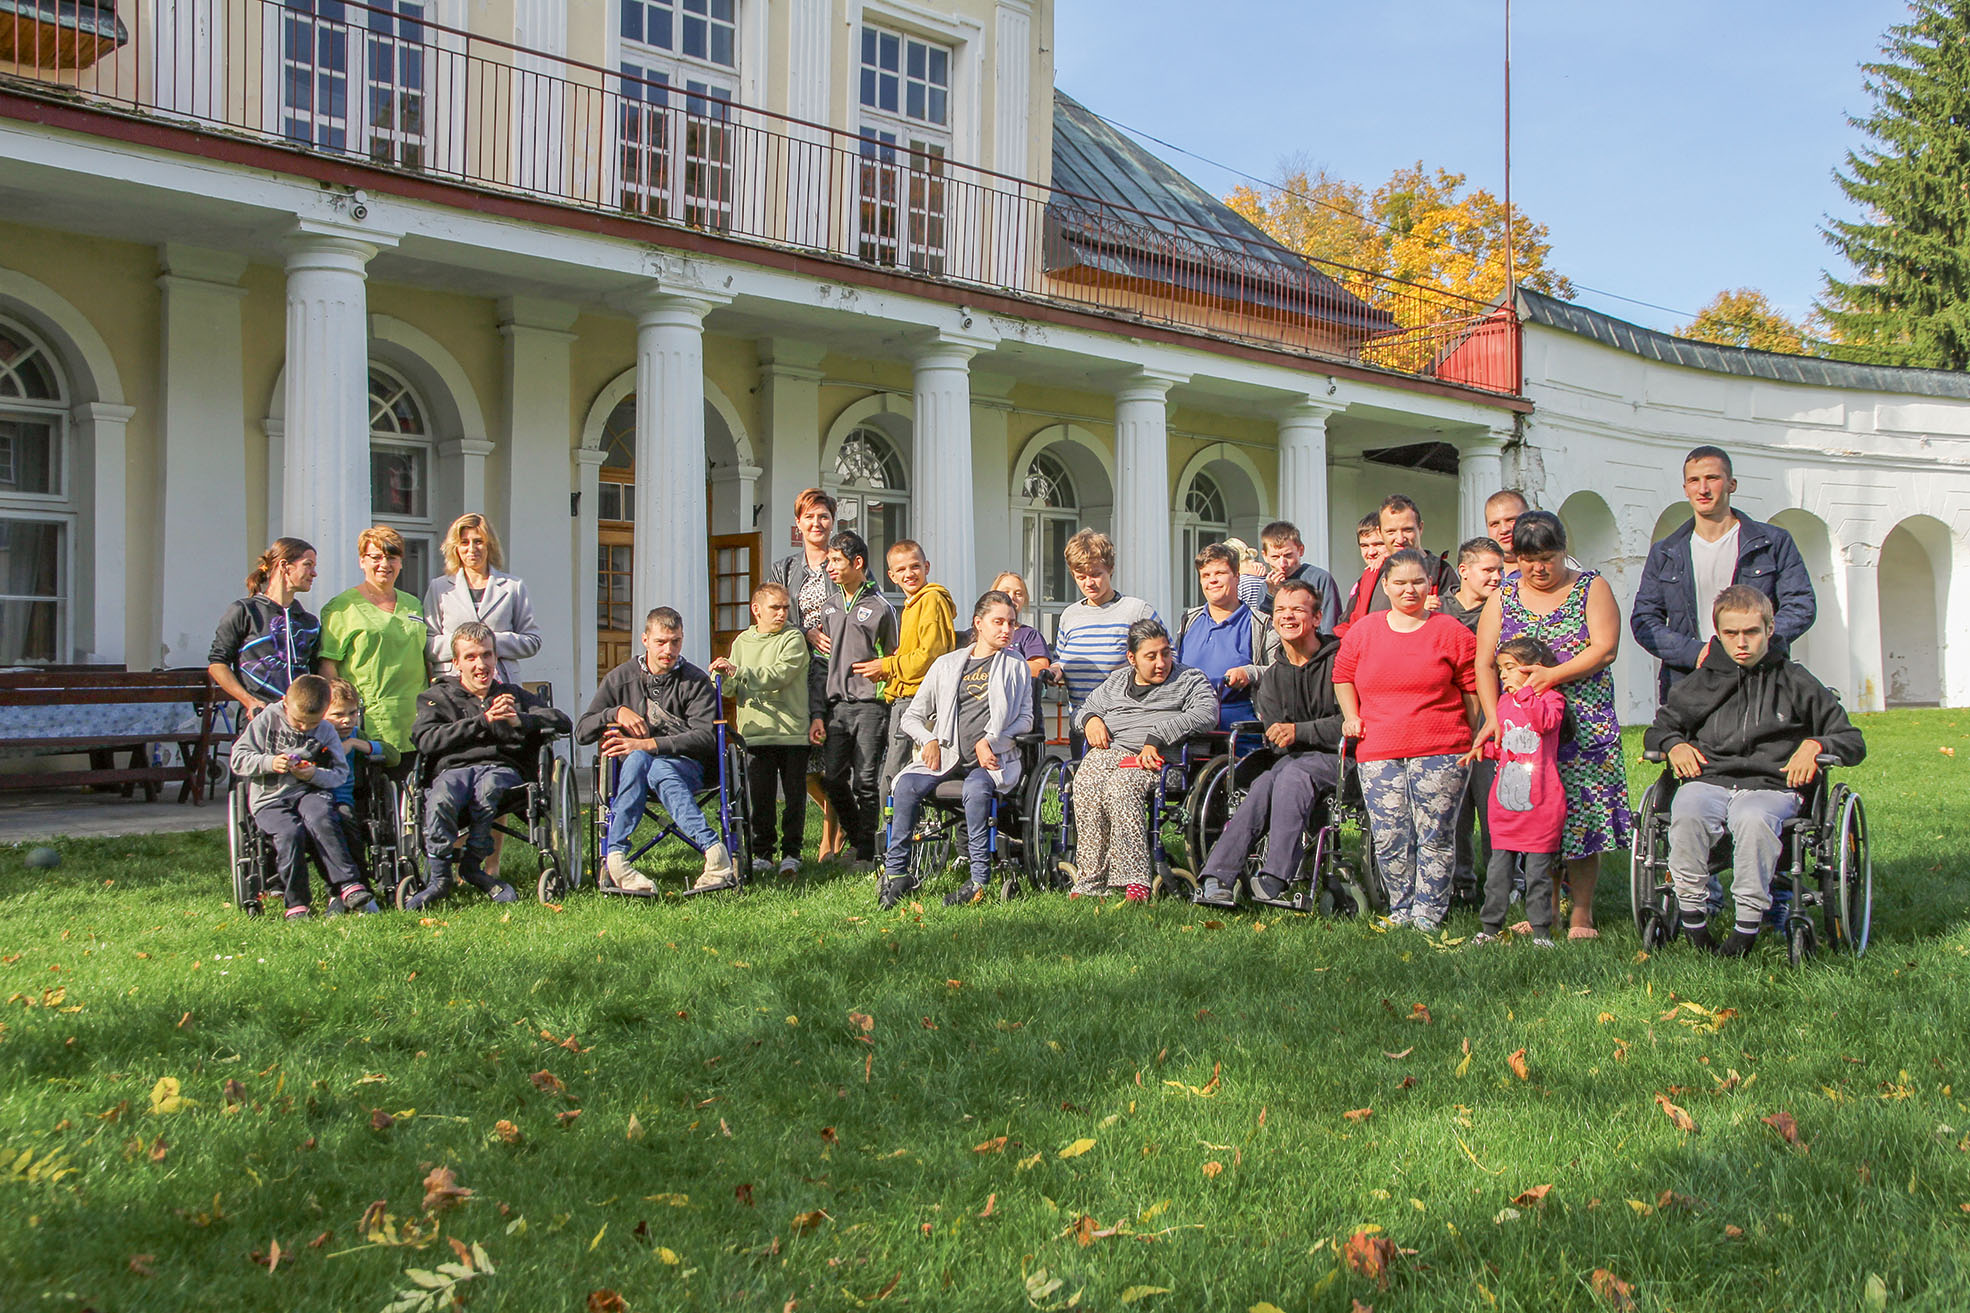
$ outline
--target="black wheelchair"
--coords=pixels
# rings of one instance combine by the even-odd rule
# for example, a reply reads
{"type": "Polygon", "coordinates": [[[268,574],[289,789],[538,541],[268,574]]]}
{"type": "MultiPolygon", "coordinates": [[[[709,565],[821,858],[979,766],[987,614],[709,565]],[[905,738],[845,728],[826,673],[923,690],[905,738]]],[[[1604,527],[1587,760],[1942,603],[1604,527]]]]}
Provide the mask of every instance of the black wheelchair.
{"type": "MultiPolygon", "coordinates": [[[[703,809],[717,808],[710,825],[727,849],[734,873],[726,883],[701,888],[687,886],[681,893],[685,896],[729,890],[742,891],[751,871],[750,858],[749,796],[746,756],[722,712],[715,725],[716,776],[695,793],[695,802],[703,809]]],[[[598,892],[623,897],[655,898],[662,891],[622,889],[606,878],[606,839],[613,816],[621,759],[598,754],[595,768],[594,805],[589,837],[589,856],[597,875],[598,892]]],[[[701,855],[704,850],[681,830],[674,819],[656,811],[660,804],[653,791],[646,799],[643,818],[656,822],[657,832],[639,843],[633,839],[627,858],[634,864],[672,835],[701,855]]],[[[714,676],[715,696],[723,709],[722,677],[714,676]]]]}
{"type": "MultiPolygon", "coordinates": [[[[506,792],[493,821],[494,831],[532,846],[539,855],[540,870],[536,885],[536,896],[543,904],[557,902],[584,882],[583,857],[577,831],[579,808],[572,762],[555,751],[556,742],[567,735],[542,735],[528,769],[522,771],[522,783],[506,792]]],[[[399,909],[429,881],[423,859],[426,792],[434,776],[428,757],[416,755],[400,794],[404,859],[393,896],[399,909]]]]}
{"type": "MultiPolygon", "coordinates": [[[[407,837],[400,818],[398,789],[384,768],[364,754],[352,754],[355,773],[354,819],[344,818],[343,828],[355,865],[367,875],[378,904],[389,906],[402,879],[417,866],[417,847],[414,836],[407,837]]],[[[250,915],[260,914],[265,896],[283,892],[272,840],[254,824],[247,803],[249,782],[234,776],[228,790],[228,837],[234,903],[250,915]]]]}
{"type": "MultiPolygon", "coordinates": [[[[1387,897],[1378,873],[1357,766],[1349,740],[1343,740],[1338,757],[1338,787],[1317,797],[1288,876],[1286,896],[1271,900],[1256,893],[1254,879],[1268,852],[1269,836],[1261,833],[1234,882],[1234,893],[1252,902],[1295,912],[1348,917],[1387,911],[1387,897]]],[[[1188,884],[1193,901],[1199,896],[1197,872],[1245,798],[1251,783],[1278,758],[1266,747],[1260,722],[1241,722],[1231,727],[1228,751],[1209,760],[1198,774],[1196,806],[1189,809],[1190,826],[1185,840],[1196,865],[1174,872],[1180,883],[1188,884]]]]}
{"type": "MultiPolygon", "coordinates": [[[[1791,964],[1798,967],[1822,946],[1859,956],[1865,953],[1871,936],[1872,866],[1863,799],[1845,784],[1830,782],[1827,771],[1841,763],[1832,755],[1820,754],[1815,779],[1803,788],[1800,813],[1783,824],[1781,856],[1773,878],[1774,893],[1787,888],[1791,896],[1782,930],[1791,964]],[[1814,929],[1812,912],[1820,912],[1820,929],[1814,929]]],[[[1665,765],[1661,775],[1644,794],[1633,836],[1630,870],[1631,908],[1645,950],[1656,951],[1675,938],[1679,922],[1678,904],[1667,863],[1672,798],[1679,782],[1664,753],[1648,750],[1643,759],[1665,765]]],[[[1726,832],[1710,852],[1710,874],[1715,877],[1732,869],[1732,840],[1726,832]]]]}
{"type": "MultiPolygon", "coordinates": [[[[1025,888],[1041,891],[1066,887],[1060,864],[1071,854],[1073,841],[1067,796],[1071,774],[1066,761],[1045,755],[1045,730],[1036,728],[1013,737],[1023,770],[1011,794],[996,794],[988,841],[1001,899],[1012,900],[1025,888]]],[[[963,865],[969,879],[968,857],[963,839],[964,813],[963,790],[966,772],[940,782],[924,799],[910,838],[911,848],[905,876],[900,882],[883,881],[884,906],[891,906],[907,893],[920,890],[938,873],[963,865]]],[[[892,798],[884,799],[883,851],[887,851],[893,836],[892,798]]]]}
{"type": "MultiPolygon", "coordinates": [[[[1152,872],[1151,897],[1193,896],[1198,883],[1192,872],[1202,863],[1204,853],[1194,850],[1196,806],[1201,797],[1202,772],[1230,752],[1230,733],[1213,729],[1166,749],[1152,789],[1145,799],[1145,820],[1152,872]]],[[[1069,883],[1060,869],[1060,863],[1071,860],[1074,847],[1073,780],[1079,759],[1051,759],[1042,766],[1051,776],[1042,793],[1042,810],[1048,832],[1046,845],[1035,844],[1036,856],[1051,867],[1034,880],[1039,887],[1065,889],[1069,883]],[[1057,797],[1057,816],[1046,808],[1057,797]]],[[[1084,741],[1075,736],[1075,751],[1084,750],[1084,741]]]]}

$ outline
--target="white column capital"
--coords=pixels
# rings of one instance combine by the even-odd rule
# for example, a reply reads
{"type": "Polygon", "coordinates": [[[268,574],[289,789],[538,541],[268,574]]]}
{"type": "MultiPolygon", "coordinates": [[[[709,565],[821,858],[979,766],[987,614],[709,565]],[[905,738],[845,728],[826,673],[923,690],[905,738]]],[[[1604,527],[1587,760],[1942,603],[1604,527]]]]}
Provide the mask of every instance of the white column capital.
{"type": "Polygon", "coordinates": [[[598,469],[605,463],[606,453],[598,448],[578,447],[571,450],[571,457],[574,465],[578,468],[598,469]]]}
{"type": "Polygon", "coordinates": [[[1307,397],[1290,403],[1278,413],[1278,423],[1282,429],[1314,426],[1323,427],[1332,416],[1345,410],[1346,406],[1307,397]]]}
{"type": "Polygon", "coordinates": [[[639,326],[688,327],[701,330],[704,318],[715,308],[729,303],[733,299],[729,295],[696,288],[650,286],[622,298],[622,304],[635,316],[639,326]]]}
{"type": "Polygon", "coordinates": [[[70,413],[71,419],[80,424],[103,425],[126,425],[136,412],[134,407],[122,404],[99,402],[82,402],[74,406],[70,413]]]}
{"type": "Polygon", "coordinates": [[[442,441],[438,445],[439,454],[449,457],[470,457],[482,459],[492,454],[496,449],[496,444],[487,439],[470,437],[461,437],[442,441]]]}
{"type": "Polygon", "coordinates": [[[1172,387],[1189,382],[1190,374],[1144,369],[1122,381],[1115,391],[1115,399],[1118,403],[1164,401],[1172,387]]]}
{"type": "Polygon", "coordinates": [[[820,344],[792,338],[770,337],[756,340],[756,351],[761,371],[777,378],[818,382],[823,376],[821,367],[827,348],[820,344]]]}
{"type": "Polygon", "coordinates": [[[399,235],[347,224],[303,218],[290,228],[284,242],[288,272],[316,269],[364,274],[368,262],[382,250],[394,247],[399,242],[399,235]]]}
{"type": "Polygon", "coordinates": [[[1484,457],[1500,457],[1511,438],[1510,431],[1488,430],[1467,438],[1457,444],[1460,458],[1469,456],[1484,457]]]}
{"type": "Polygon", "coordinates": [[[973,333],[941,332],[934,337],[914,344],[911,354],[912,363],[916,368],[963,367],[977,354],[994,349],[998,342],[996,335],[987,336],[973,333]]]}

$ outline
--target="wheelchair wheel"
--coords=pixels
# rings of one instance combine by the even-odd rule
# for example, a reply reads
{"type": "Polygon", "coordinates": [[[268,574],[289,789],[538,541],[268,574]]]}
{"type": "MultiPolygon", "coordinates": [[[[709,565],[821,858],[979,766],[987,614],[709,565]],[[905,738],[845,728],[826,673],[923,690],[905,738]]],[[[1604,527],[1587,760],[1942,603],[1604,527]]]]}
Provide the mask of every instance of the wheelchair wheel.
{"type": "Polygon", "coordinates": [[[1666,868],[1669,777],[1666,771],[1645,793],[1634,827],[1631,840],[1630,883],[1631,912],[1638,932],[1643,928],[1646,916],[1653,906],[1660,872],[1666,868]]]}
{"type": "Polygon", "coordinates": [[[1235,762],[1228,754],[1209,759],[1191,782],[1190,805],[1185,811],[1184,840],[1192,870],[1200,869],[1242,798],[1243,791],[1235,787],[1235,762]]]}
{"type": "Polygon", "coordinates": [[[932,882],[947,873],[955,851],[954,826],[946,822],[937,824],[934,829],[913,840],[909,854],[908,877],[915,891],[921,891],[929,887],[932,882]]]}
{"type": "Polygon", "coordinates": [[[1044,761],[1030,778],[1024,794],[1024,831],[1021,843],[1023,868],[1026,878],[1036,889],[1059,888],[1065,883],[1058,864],[1069,859],[1073,849],[1073,831],[1071,811],[1071,766],[1067,761],[1055,758],[1044,761]]]}
{"type": "Polygon", "coordinates": [[[1671,937],[1670,927],[1665,922],[1659,909],[1651,906],[1644,911],[1641,919],[1640,934],[1642,947],[1646,952],[1654,953],[1667,946],[1671,937]]]}
{"type": "Polygon", "coordinates": [[[1871,854],[1863,805],[1860,797],[1841,785],[1835,789],[1833,811],[1836,815],[1833,900],[1827,930],[1828,944],[1859,956],[1865,954],[1871,935],[1872,895],[1871,854]]]}
{"type": "Polygon", "coordinates": [[[1813,956],[1816,950],[1816,937],[1810,919],[1803,915],[1795,915],[1788,920],[1787,943],[1789,962],[1794,967],[1798,967],[1813,956]]]}
{"type": "Polygon", "coordinates": [[[261,886],[259,852],[253,836],[246,831],[253,826],[241,788],[228,789],[228,828],[233,898],[234,904],[249,915],[259,915],[262,910],[260,902],[261,886]]]}
{"type": "Polygon", "coordinates": [[[554,756],[543,781],[547,810],[545,825],[548,842],[536,891],[538,900],[544,904],[556,903],[581,884],[582,851],[576,829],[578,820],[573,768],[564,758],[554,756]]]}
{"type": "Polygon", "coordinates": [[[1199,885],[1198,879],[1193,872],[1185,868],[1172,866],[1165,862],[1153,881],[1151,887],[1151,897],[1157,899],[1168,897],[1194,902],[1199,885]]]}

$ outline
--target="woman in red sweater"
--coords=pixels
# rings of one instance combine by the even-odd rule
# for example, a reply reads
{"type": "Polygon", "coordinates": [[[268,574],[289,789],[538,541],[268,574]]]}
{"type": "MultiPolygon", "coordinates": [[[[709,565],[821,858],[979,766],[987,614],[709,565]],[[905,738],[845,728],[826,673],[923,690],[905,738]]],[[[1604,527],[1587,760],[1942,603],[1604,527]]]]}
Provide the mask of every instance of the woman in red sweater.
{"type": "Polygon", "coordinates": [[[1447,911],[1454,863],[1454,828],[1467,773],[1459,758],[1470,747],[1477,714],[1473,635],[1455,620],[1426,608],[1430,583],[1424,556],[1413,548],[1392,555],[1382,581],[1392,609],[1369,614],[1350,628],[1335,659],[1333,676],[1345,736],[1354,739],[1376,858],[1389,899],[1389,921],[1434,934],[1447,911]]]}

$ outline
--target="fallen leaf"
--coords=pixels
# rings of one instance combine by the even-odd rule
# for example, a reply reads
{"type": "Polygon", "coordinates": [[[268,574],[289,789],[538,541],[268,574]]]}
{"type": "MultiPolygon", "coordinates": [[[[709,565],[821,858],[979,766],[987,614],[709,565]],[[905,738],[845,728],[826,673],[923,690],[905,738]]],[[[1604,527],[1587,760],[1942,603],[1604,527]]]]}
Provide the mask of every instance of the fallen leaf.
{"type": "Polygon", "coordinates": [[[1075,1140],[1060,1150],[1058,1154],[1058,1158],[1065,1159],[1081,1156],[1097,1145],[1095,1139],[1083,1137],[1075,1140]]]}
{"type": "Polygon", "coordinates": [[[1384,1051],[1384,1056],[1389,1059],[1394,1060],[1401,1060],[1406,1058],[1412,1054],[1414,1050],[1413,1046],[1398,1052],[1394,1052],[1384,1051]]]}
{"type": "Polygon", "coordinates": [[[735,1198],[743,1205],[747,1207],[754,1207],[753,1186],[751,1182],[743,1182],[734,1187],[735,1198]]]}
{"type": "Polygon", "coordinates": [[[1039,1165],[1043,1160],[1043,1154],[1036,1152],[1027,1158],[1020,1161],[1017,1165],[1017,1170],[1024,1171],[1039,1165]]]}
{"type": "Polygon", "coordinates": [[[499,1140],[509,1145],[516,1145],[522,1142],[523,1138],[522,1134],[517,1126],[509,1120],[501,1119],[495,1123],[494,1134],[499,1140]]]}
{"type": "Polygon", "coordinates": [[[556,1120],[559,1125],[564,1128],[572,1125],[582,1114],[583,1110],[579,1108],[573,1108],[556,1113],[556,1120]]]}
{"type": "MultiPolygon", "coordinates": [[[[1351,1306],[1350,1313],[1374,1313],[1373,1306],[1362,1302],[1358,1299],[1351,1299],[1351,1306]]],[[[1483,1288],[1480,1284],[1479,1288],[1482,1292],[1483,1288]]]]}
{"type": "Polygon", "coordinates": [[[169,1147],[165,1139],[160,1135],[153,1142],[149,1151],[149,1161],[154,1164],[165,1162],[169,1147]]]}
{"type": "Polygon", "coordinates": [[[428,1212],[439,1212],[447,1210],[472,1197],[474,1191],[459,1184],[457,1177],[451,1168],[440,1166],[432,1170],[423,1181],[425,1192],[421,1206],[428,1212]]]}
{"type": "Polygon", "coordinates": [[[276,1237],[270,1240],[266,1264],[270,1277],[276,1271],[283,1254],[283,1252],[276,1237]]]}
{"type": "Polygon", "coordinates": [[[659,1247],[656,1251],[656,1257],[667,1266],[678,1266],[681,1260],[678,1255],[672,1250],[666,1247],[659,1247]]]}
{"type": "Polygon", "coordinates": [[[1221,1162],[1213,1160],[1203,1163],[1201,1169],[1207,1179],[1214,1179],[1222,1173],[1223,1167],[1221,1162]]]}
{"type": "Polygon", "coordinates": [[[367,1236],[379,1230],[386,1215],[387,1201],[379,1199],[369,1204],[357,1225],[358,1233],[367,1236]]]}
{"type": "Polygon", "coordinates": [[[1349,1268],[1359,1275],[1375,1281],[1380,1288],[1386,1288],[1389,1265],[1395,1254],[1395,1244],[1384,1235],[1359,1230],[1349,1238],[1342,1254],[1349,1268]]]}
{"type": "Polygon", "coordinates": [[[1806,1147],[1799,1135],[1796,1121],[1792,1115],[1784,1111],[1779,1111],[1760,1119],[1763,1123],[1774,1128],[1787,1145],[1800,1148],[1806,1147]]]}
{"type": "Polygon", "coordinates": [[[1514,1074],[1522,1081],[1529,1080],[1529,1069],[1526,1059],[1526,1050],[1522,1048],[1508,1056],[1507,1061],[1508,1065],[1514,1074]]]}
{"type": "Polygon", "coordinates": [[[1342,1114],[1345,1120],[1357,1122],[1365,1121],[1372,1116],[1372,1108],[1366,1107],[1347,1111],[1342,1114]]]}
{"type": "Polygon", "coordinates": [[[155,1275],[150,1265],[154,1260],[155,1256],[149,1253],[133,1254],[127,1261],[128,1270],[141,1277],[150,1278],[155,1275]]]}
{"type": "Polygon", "coordinates": [[[529,1079],[534,1086],[543,1093],[554,1095],[563,1095],[567,1088],[563,1082],[551,1072],[544,1069],[531,1075],[529,1079]]]}
{"type": "Polygon", "coordinates": [[[1745,1233],[1743,1229],[1733,1224],[1727,1224],[1723,1227],[1725,1238],[1734,1240],[1742,1238],[1745,1233]]]}
{"type": "Polygon", "coordinates": [[[598,1289],[588,1292],[585,1305],[586,1313],[627,1313],[628,1305],[619,1293],[611,1289],[598,1289]]]}
{"type": "Polygon", "coordinates": [[[236,1105],[243,1104],[247,1099],[247,1092],[244,1086],[236,1079],[228,1079],[224,1086],[224,1099],[230,1105],[236,1105]]]}
{"type": "Polygon", "coordinates": [[[1429,1008],[1420,1002],[1412,1005],[1411,1011],[1407,1019],[1411,1021],[1418,1021],[1426,1025],[1433,1023],[1433,1018],[1429,1008]]]}
{"type": "Polygon", "coordinates": [[[372,1111],[370,1122],[372,1129],[380,1132],[389,1129],[394,1123],[395,1119],[383,1109],[379,1108],[372,1111]]]}
{"type": "Polygon", "coordinates": [[[1632,1310],[1637,1306],[1633,1296],[1633,1284],[1620,1279],[1608,1269],[1596,1268],[1590,1276],[1590,1288],[1610,1306],[1617,1310],[1632,1310]]]}
{"type": "Polygon", "coordinates": [[[801,1234],[817,1229],[830,1216],[823,1210],[798,1213],[792,1220],[790,1228],[794,1234],[801,1234]]]}
{"type": "Polygon", "coordinates": [[[1698,1200],[1691,1196],[1682,1194],[1665,1188],[1659,1194],[1655,1204],[1657,1211],[1674,1211],[1693,1212],[1698,1211],[1701,1206],[1698,1200]]]}
{"type": "Polygon", "coordinates": [[[192,1105],[192,1101],[181,1098],[181,1083],[177,1078],[167,1076],[158,1078],[150,1093],[150,1112],[155,1115],[165,1115],[174,1114],[192,1105]]]}
{"type": "Polygon", "coordinates": [[[856,1025],[865,1035],[872,1032],[875,1023],[873,1017],[865,1013],[852,1010],[848,1014],[848,1018],[852,1024],[856,1025]]]}
{"type": "Polygon", "coordinates": [[[1284,1313],[1278,1306],[1268,1301],[1261,1301],[1249,1307],[1248,1313],[1284,1313]]]}
{"type": "Polygon", "coordinates": [[[1553,1188],[1553,1184],[1547,1183],[1533,1186],[1513,1197],[1511,1203],[1521,1206],[1540,1206],[1553,1188]]]}
{"type": "Polygon", "coordinates": [[[1170,1288],[1157,1287],[1142,1285],[1126,1287],[1119,1297],[1119,1302],[1125,1304],[1133,1303],[1152,1296],[1172,1292],[1170,1288]]]}
{"type": "Polygon", "coordinates": [[[835,1128],[831,1126],[825,1126],[819,1131],[820,1136],[826,1143],[833,1144],[838,1143],[838,1137],[835,1128]]]}
{"type": "Polygon", "coordinates": [[[1885,1282],[1880,1275],[1870,1273],[1866,1279],[1863,1291],[1862,1306],[1866,1313],[1880,1313],[1887,1308],[1888,1301],[1888,1293],[1885,1282]]]}
{"type": "Polygon", "coordinates": [[[1697,1133],[1698,1127],[1695,1119],[1682,1108],[1674,1103],[1664,1094],[1657,1094],[1654,1099],[1678,1130],[1687,1133],[1697,1133]]]}
{"type": "Polygon", "coordinates": [[[988,1194],[988,1199],[984,1208],[977,1216],[982,1219],[992,1216],[994,1214],[996,1202],[996,1192],[988,1194]]]}
{"type": "Polygon", "coordinates": [[[636,1114],[632,1112],[626,1125],[625,1136],[627,1140],[633,1141],[640,1140],[644,1134],[644,1130],[636,1114]]]}
{"type": "Polygon", "coordinates": [[[1001,1152],[1006,1146],[1008,1142],[1008,1136],[997,1136],[972,1147],[975,1153],[985,1154],[1001,1152]]]}

